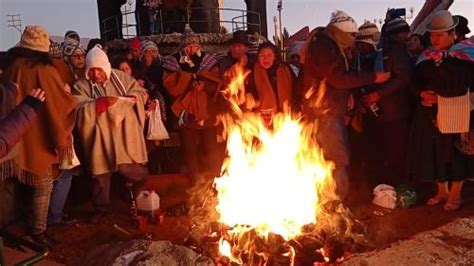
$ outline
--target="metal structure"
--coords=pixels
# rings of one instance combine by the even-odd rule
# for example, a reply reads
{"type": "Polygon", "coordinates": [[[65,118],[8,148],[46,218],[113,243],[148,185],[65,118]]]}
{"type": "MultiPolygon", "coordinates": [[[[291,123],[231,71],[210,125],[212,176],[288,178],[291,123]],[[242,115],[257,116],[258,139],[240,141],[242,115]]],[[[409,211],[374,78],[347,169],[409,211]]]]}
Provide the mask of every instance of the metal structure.
{"type": "MultiPolygon", "coordinates": [[[[192,19],[192,16],[187,15],[184,19],[168,20],[164,20],[162,10],[158,9],[155,16],[155,28],[160,29],[157,31],[151,33],[153,34],[159,34],[174,33],[166,31],[167,25],[189,24],[202,23],[217,23],[221,26],[229,26],[233,33],[235,30],[247,30],[250,26],[257,27],[259,35],[262,33],[260,13],[242,9],[226,8],[189,8],[187,13],[191,14],[196,11],[206,11],[230,14],[231,19],[218,18],[217,20],[210,17],[203,19],[192,19]],[[257,16],[258,23],[248,23],[246,18],[250,15],[257,16]]],[[[102,30],[101,35],[105,35],[117,30],[121,30],[124,38],[132,38],[136,36],[143,36],[141,29],[141,25],[140,16],[137,16],[137,11],[128,11],[128,9],[120,15],[125,19],[120,20],[118,16],[109,17],[100,22],[102,25],[102,30]],[[130,23],[128,17],[133,15],[135,18],[135,23],[130,23]],[[121,27],[119,21],[123,21],[121,27]],[[115,25],[114,27],[110,27],[110,25],[115,25]]],[[[212,33],[219,33],[217,32],[209,32],[212,33]]]]}
{"type": "Polygon", "coordinates": [[[7,14],[8,20],[7,19],[9,28],[13,28],[17,30],[17,31],[21,33],[22,32],[21,15],[22,14],[7,14]]]}

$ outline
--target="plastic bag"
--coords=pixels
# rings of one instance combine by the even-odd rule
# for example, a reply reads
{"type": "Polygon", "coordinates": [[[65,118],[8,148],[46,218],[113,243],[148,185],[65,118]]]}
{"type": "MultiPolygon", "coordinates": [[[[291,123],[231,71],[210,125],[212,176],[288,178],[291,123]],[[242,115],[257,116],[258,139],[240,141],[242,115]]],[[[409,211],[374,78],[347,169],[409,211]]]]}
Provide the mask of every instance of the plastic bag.
{"type": "Polygon", "coordinates": [[[159,100],[155,100],[156,104],[156,108],[155,109],[151,111],[151,114],[149,119],[149,123],[147,135],[147,139],[150,140],[162,140],[169,139],[169,135],[163,123],[161,113],[159,100]]]}
{"type": "Polygon", "coordinates": [[[381,207],[389,209],[394,209],[397,205],[397,194],[394,188],[391,186],[385,184],[381,184],[374,188],[373,192],[374,194],[374,198],[372,202],[374,204],[381,207]]]}
{"type": "Polygon", "coordinates": [[[417,194],[414,188],[411,187],[407,185],[401,185],[397,187],[397,205],[400,207],[408,208],[416,205],[417,199],[417,194]]]}

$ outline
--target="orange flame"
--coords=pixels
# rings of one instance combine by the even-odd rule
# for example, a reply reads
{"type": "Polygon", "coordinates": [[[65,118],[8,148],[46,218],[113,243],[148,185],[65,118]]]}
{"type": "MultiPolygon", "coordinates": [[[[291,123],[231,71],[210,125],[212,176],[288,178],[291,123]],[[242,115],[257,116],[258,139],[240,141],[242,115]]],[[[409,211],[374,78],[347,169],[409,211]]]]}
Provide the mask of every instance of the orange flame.
{"type": "MultiPolygon", "coordinates": [[[[333,191],[331,174],[334,164],[325,161],[321,151],[314,140],[314,125],[303,124],[299,116],[292,115],[287,112],[274,115],[271,129],[267,126],[260,115],[252,113],[244,113],[240,108],[245,99],[245,78],[248,74],[241,65],[237,65],[233,71],[233,78],[224,94],[230,103],[237,118],[229,116],[221,117],[227,141],[227,150],[228,156],[222,168],[222,176],[214,180],[214,184],[217,191],[218,203],[216,209],[220,215],[219,222],[229,227],[227,234],[233,239],[253,230],[262,238],[267,239],[270,233],[282,236],[287,241],[296,237],[301,234],[304,225],[316,223],[319,209],[322,199],[328,200],[333,191]]],[[[241,262],[240,258],[233,258],[231,244],[222,238],[219,244],[220,253],[237,263],[241,262]]],[[[294,259],[294,249],[287,255],[294,259]]]]}

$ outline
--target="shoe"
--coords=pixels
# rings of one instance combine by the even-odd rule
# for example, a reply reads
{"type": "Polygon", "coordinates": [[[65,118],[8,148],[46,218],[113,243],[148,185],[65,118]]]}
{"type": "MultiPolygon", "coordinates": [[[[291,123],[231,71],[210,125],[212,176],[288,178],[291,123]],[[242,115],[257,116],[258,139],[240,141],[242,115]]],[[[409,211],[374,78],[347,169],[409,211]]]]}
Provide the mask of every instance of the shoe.
{"type": "Polygon", "coordinates": [[[459,199],[455,201],[450,203],[450,202],[445,203],[445,205],[443,207],[444,210],[447,211],[455,211],[461,208],[462,201],[463,200],[459,199]]]}
{"type": "Polygon", "coordinates": [[[55,244],[53,240],[49,239],[44,233],[39,233],[41,234],[31,234],[31,238],[34,242],[36,244],[42,248],[51,248],[55,244]]]}
{"type": "Polygon", "coordinates": [[[426,204],[431,206],[438,205],[447,200],[447,196],[440,196],[436,195],[436,196],[429,199],[426,204]]]}

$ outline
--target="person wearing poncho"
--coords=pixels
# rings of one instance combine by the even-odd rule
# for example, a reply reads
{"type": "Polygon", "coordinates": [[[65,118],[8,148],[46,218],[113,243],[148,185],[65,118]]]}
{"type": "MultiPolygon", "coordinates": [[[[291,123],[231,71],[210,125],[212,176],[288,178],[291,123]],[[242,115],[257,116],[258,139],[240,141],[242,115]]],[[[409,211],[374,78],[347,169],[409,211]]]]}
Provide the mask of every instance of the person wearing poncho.
{"type": "Polygon", "coordinates": [[[163,85],[168,92],[172,99],[171,109],[173,113],[178,119],[180,141],[187,168],[188,176],[193,180],[205,172],[209,172],[212,176],[217,176],[220,166],[217,157],[217,140],[216,119],[217,105],[215,100],[218,96],[218,85],[220,82],[220,76],[216,65],[217,61],[215,57],[207,53],[201,52],[198,36],[192,32],[191,28],[187,28],[182,37],[182,45],[180,51],[176,53],[162,58],[162,64],[164,71],[163,85]],[[203,162],[207,167],[206,171],[200,166],[198,143],[205,152],[203,158],[203,162]]]}
{"type": "Polygon", "coordinates": [[[148,160],[143,132],[145,119],[144,105],[147,99],[146,90],[140,86],[136,80],[119,70],[112,69],[107,57],[99,44],[88,52],[86,59],[86,78],[79,79],[74,85],[72,93],[79,103],[78,110],[78,116],[76,126],[84,156],[84,162],[93,175],[93,202],[99,214],[105,212],[110,202],[110,179],[113,172],[118,172],[126,178],[140,185],[148,175],[146,164],[148,160]]]}
{"type": "Polygon", "coordinates": [[[408,168],[410,176],[419,180],[437,180],[438,193],[427,201],[428,206],[444,203],[444,209],[448,211],[457,210],[461,204],[461,196],[462,180],[474,176],[474,156],[466,154],[457,149],[456,145],[465,134],[474,128],[471,107],[469,103],[469,88],[474,88],[474,43],[471,39],[455,44],[456,35],[454,29],[457,24],[457,19],[452,17],[448,11],[440,11],[435,13],[428,28],[432,45],[420,55],[415,70],[412,87],[413,91],[419,98],[420,102],[416,111],[411,131],[408,158],[408,168]],[[452,183],[448,190],[448,182],[452,183]]]}
{"type": "MultiPolygon", "coordinates": [[[[18,84],[18,92],[13,103],[17,104],[33,89],[42,88],[47,96],[43,109],[39,114],[37,120],[23,137],[19,143],[2,161],[0,179],[5,179],[14,176],[21,182],[33,187],[32,220],[32,237],[41,244],[45,243],[44,231],[46,230],[46,220],[52,187],[51,167],[55,163],[72,161],[73,153],[72,131],[75,123],[75,110],[76,104],[73,98],[63,90],[63,82],[53,65],[49,52],[50,43],[48,31],[41,26],[27,26],[24,31],[19,42],[16,47],[10,49],[7,54],[6,67],[2,77],[3,82],[9,81],[18,84]]],[[[8,99],[2,98],[2,107],[12,104],[8,99]]]]}

